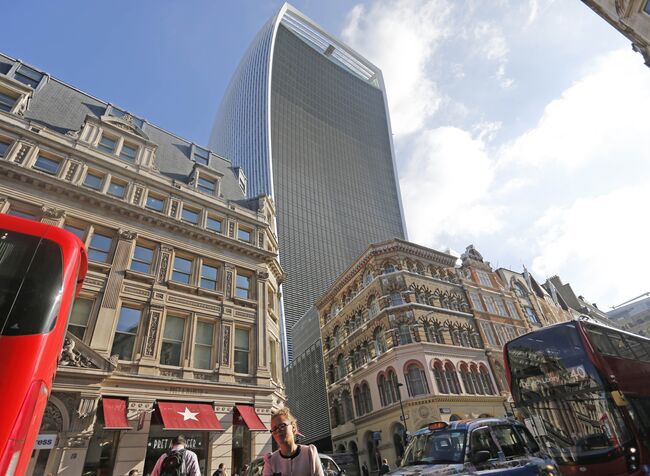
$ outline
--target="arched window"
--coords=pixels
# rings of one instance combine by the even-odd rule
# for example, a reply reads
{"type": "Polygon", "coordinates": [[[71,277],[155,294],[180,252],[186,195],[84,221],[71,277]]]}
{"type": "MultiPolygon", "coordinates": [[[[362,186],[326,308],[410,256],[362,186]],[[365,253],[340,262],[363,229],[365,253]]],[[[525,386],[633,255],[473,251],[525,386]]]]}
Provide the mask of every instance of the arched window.
{"type": "Polygon", "coordinates": [[[457,375],[456,369],[450,361],[445,364],[445,369],[444,373],[446,382],[449,389],[450,393],[455,394],[460,394],[460,387],[457,375]]]}
{"type": "Polygon", "coordinates": [[[428,295],[423,291],[421,291],[416,293],[416,299],[417,303],[422,304],[429,305],[429,300],[428,295]]]}
{"type": "Polygon", "coordinates": [[[383,270],[383,274],[386,274],[391,273],[395,271],[395,267],[392,263],[388,262],[384,264],[383,270]]]}
{"type": "Polygon", "coordinates": [[[410,327],[408,324],[400,324],[399,327],[399,335],[400,345],[405,345],[410,344],[412,343],[412,339],[410,327]]]}
{"type": "Polygon", "coordinates": [[[338,303],[333,303],[330,309],[330,313],[332,317],[334,317],[338,315],[340,310],[339,307],[338,303]]]}
{"type": "Polygon", "coordinates": [[[515,282],[514,288],[515,294],[519,297],[523,298],[527,298],[528,294],[527,292],[521,283],[517,282],[515,282]]]}
{"type": "Polygon", "coordinates": [[[365,410],[363,414],[372,412],[373,409],[372,404],[371,394],[369,386],[367,382],[362,383],[361,391],[362,399],[365,410]]]}
{"type": "Polygon", "coordinates": [[[399,390],[397,376],[395,372],[391,368],[387,374],[387,395],[390,396],[390,399],[393,403],[399,401],[399,390]]]}
{"type": "Polygon", "coordinates": [[[339,408],[338,399],[334,399],[332,402],[331,407],[331,412],[332,426],[335,427],[342,423],[341,421],[341,417],[339,413],[339,408]]]}
{"type": "Polygon", "coordinates": [[[478,332],[474,331],[471,335],[471,343],[473,348],[482,348],[480,336],[478,332]]]}
{"type": "Polygon", "coordinates": [[[336,326],[333,331],[332,340],[333,338],[333,345],[334,347],[338,346],[341,342],[341,334],[339,326],[336,326]]]}
{"type": "Polygon", "coordinates": [[[405,375],[409,396],[414,397],[420,395],[428,394],[429,391],[424,370],[416,364],[413,363],[408,365],[405,375]]]}
{"type": "Polygon", "coordinates": [[[482,379],[484,388],[485,388],[487,394],[492,395],[496,393],[490,377],[488,369],[485,366],[481,365],[480,368],[480,376],[482,379]]]}
{"type": "Polygon", "coordinates": [[[349,390],[345,389],[341,395],[341,400],[343,411],[343,415],[346,421],[350,421],[354,418],[354,414],[352,406],[352,401],[349,390]]]}
{"type": "Polygon", "coordinates": [[[390,299],[391,305],[392,307],[397,306],[404,304],[404,300],[403,300],[401,292],[392,292],[390,295],[390,299]]]}
{"type": "Polygon", "coordinates": [[[374,278],[372,271],[368,270],[364,273],[363,278],[363,286],[365,287],[369,285],[372,281],[374,278]]]}
{"type": "Polygon", "coordinates": [[[330,364],[327,374],[328,380],[330,384],[334,383],[337,380],[335,374],[335,369],[333,365],[334,364],[330,364]]]}
{"type": "Polygon", "coordinates": [[[361,390],[359,386],[355,386],[354,391],[354,402],[357,416],[360,416],[364,414],[364,407],[362,404],[362,399],[361,390]]]}
{"type": "Polygon", "coordinates": [[[469,333],[466,329],[460,333],[461,345],[464,347],[471,347],[469,333]]]}
{"type": "Polygon", "coordinates": [[[373,334],[373,338],[376,352],[377,357],[378,356],[385,352],[385,345],[382,332],[382,329],[378,327],[379,328],[376,328],[373,334]]]}
{"type": "Polygon", "coordinates": [[[426,335],[427,339],[429,342],[438,343],[438,337],[436,328],[433,326],[429,326],[427,327],[426,328],[426,335]]]}
{"type": "Polygon", "coordinates": [[[446,381],[444,377],[444,372],[442,367],[442,363],[439,361],[435,361],[433,368],[434,376],[438,390],[441,394],[448,394],[449,390],[446,384],[446,381]]]}
{"type": "Polygon", "coordinates": [[[386,379],[383,373],[381,373],[378,378],[377,384],[380,396],[380,403],[382,407],[383,407],[391,403],[388,398],[386,394],[387,385],[386,384],[386,379]]]}
{"type": "Polygon", "coordinates": [[[456,329],[455,329],[451,331],[451,333],[452,341],[453,345],[459,346],[461,345],[460,334],[458,330],[456,329]]]}
{"type": "Polygon", "coordinates": [[[418,262],[416,262],[415,265],[414,272],[420,275],[424,275],[424,269],[422,264],[418,262]]]}
{"type": "Polygon", "coordinates": [[[379,312],[379,305],[376,296],[373,296],[369,299],[368,304],[368,312],[369,318],[374,318],[379,312]]]}
{"type": "Polygon", "coordinates": [[[475,389],[473,384],[469,376],[469,371],[466,363],[462,363],[460,367],[462,382],[463,380],[463,385],[466,393],[471,394],[476,394],[475,389]]]}
{"type": "Polygon", "coordinates": [[[477,394],[484,394],[485,392],[483,388],[482,382],[477,369],[475,365],[471,363],[470,370],[470,377],[475,388],[477,394]]]}
{"type": "Polygon", "coordinates": [[[340,354],[337,359],[337,380],[344,377],[347,373],[346,369],[346,365],[344,355],[340,354]]]}

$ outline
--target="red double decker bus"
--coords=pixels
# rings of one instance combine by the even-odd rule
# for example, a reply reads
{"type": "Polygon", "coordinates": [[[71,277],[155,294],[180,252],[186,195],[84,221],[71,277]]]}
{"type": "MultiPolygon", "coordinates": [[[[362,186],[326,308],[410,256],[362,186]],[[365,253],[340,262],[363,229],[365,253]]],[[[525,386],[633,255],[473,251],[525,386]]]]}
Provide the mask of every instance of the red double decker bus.
{"type": "Polygon", "coordinates": [[[73,301],[80,289],[87,270],[87,258],[83,243],[71,233],[50,225],[0,214],[0,389],[2,393],[0,408],[0,475],[23,475],[27,467],[52,385],[73,301]]]}
{"type": "Polygon", "coordinates": [[[504,350],[506,369],[514,402],[529,426],[558,463],[564,476],[585,475],[606,476],[647,474],[650,463],[650,340],[633,334],[586,320],[575,320],[533,331],[507,343],[504,350]]]}

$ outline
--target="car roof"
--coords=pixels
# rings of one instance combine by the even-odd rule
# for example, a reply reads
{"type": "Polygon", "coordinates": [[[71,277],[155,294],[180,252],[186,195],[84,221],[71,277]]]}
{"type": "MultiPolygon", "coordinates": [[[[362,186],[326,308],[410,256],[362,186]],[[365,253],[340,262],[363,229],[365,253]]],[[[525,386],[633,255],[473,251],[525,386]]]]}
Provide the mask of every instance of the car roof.
{"type": "MultiPolygon", "coordinates": [[[[471,431],[479,427],[503,424],[514,424],[521,425],[518,421],[511,418],[505,418],[487,417],[485,418],[471,419],[448,422],[444,430],[458,430],[471,431]]],[[[415,435],[428,434],[439,430],[429,430],[428,425],[415,432],[415,435]]]]}

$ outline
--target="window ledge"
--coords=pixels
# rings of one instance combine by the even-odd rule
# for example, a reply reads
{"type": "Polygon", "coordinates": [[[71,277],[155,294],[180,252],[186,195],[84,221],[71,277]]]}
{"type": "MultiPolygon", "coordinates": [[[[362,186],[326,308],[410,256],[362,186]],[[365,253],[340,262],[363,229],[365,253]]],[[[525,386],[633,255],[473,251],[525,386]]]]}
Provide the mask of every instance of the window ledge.
{"type": "Polygon", "coordinates": [[[197,290],[198,295],[211,297],[218,298],[223,301],[223,296],[224,296],[223,292],[219,291],[212,290],[200,287],[198,287],[197,290]]]}
{"type": "Polygon", "coordinates": [[[197,287],[197,286],[185,284],[170,280],[166,281],[167,286],[171,289],[181,290],[190,293],[196,293],[198,288],[197,287]]]}
{"type": "Polygon", "coordinates": [[[97,270],[104,272],[109,272],[111,268],[111,264],[107,263],[98,262],[89,260],[88,263],[88,267],[92,269],[97,270]]]}
{"type": "Polygon", "coordinates": [[[236,303],[242,305],[246,307],[257,307],[257,301],[254,299],[248,298],[244,298],[233,295],[232,300],[236,303]]]}
{"type": "Polygon", "coordinates": [[[152,274],[136,271],[129,269],[125,269],[125,275],[126,277],[133,280],[146,282],[152,284],[155,282],[156,276],[152,274]]]}

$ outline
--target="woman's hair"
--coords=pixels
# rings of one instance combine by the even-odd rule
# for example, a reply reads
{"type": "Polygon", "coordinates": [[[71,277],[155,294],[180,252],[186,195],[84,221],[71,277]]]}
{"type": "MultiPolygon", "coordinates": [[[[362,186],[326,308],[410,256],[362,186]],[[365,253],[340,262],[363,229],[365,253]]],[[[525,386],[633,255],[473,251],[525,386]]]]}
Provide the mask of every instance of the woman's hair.
{"type": "Polygon", "coordinates": [[[296,423],[296,418],[291,413],[289,408],[285,406],[273,412],[272,411],[271,418],[282,416],[285,416],[286,419],[293,423],[296,423]]]}

